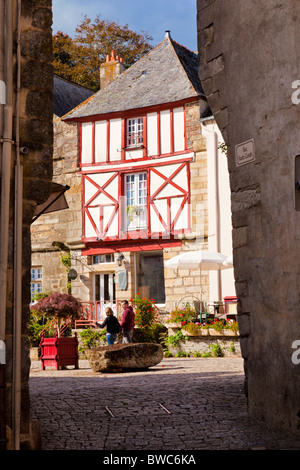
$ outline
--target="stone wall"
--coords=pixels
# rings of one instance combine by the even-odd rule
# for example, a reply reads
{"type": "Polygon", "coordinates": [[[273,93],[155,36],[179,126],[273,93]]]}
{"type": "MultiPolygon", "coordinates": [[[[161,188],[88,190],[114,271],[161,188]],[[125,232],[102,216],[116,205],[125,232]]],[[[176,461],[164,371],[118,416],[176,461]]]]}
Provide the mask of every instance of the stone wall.
{"type": "Polygon", "coordinates": [[[60,259],[60,255],[66,256],[67,252],[63,250],[67,248],[68,250],[81,244],[82,225],[81,220],[81,178],[77,173],[79,169],[78,164],[78,135],[77,124],[66,124],[58,117],[54,115],[53,122],[53,131],[54,135],[53,150],[53,181],[62,185],[67,185],[71,188],[65,192],[68,208],[57,212],[42,215],[31,225],[32,251],[32,266],[43,266],[43,291],[54,291],[67,292],[68,276],[65,268],[60,259]],[[59,242],[54,247],[53,242],[59,242]]]}
{"type": "Polygon", "coordinates": [[[240,0],[198,0],[198,45],[200,57],[199,74],[210,106],[227,145],[228,165],[230,175],[232,210],[234,260],[242,354],[245,362],[247,396],[250,415],[277,426],[299,433],[300,425],[300,367],[292,358],[294,341],[298,340],[300,328],[299,299],[300,271],[299,266],[300,212],[295,209],[295,157],[299,154],[300,140],[299,124],[300,107],[292,101],[293,83],[299,79],[299,22],[300,6],[289,0],[284,2],[263,0],[259,2],[247,2],[240,0]]]}
{"type": "MultiPolygon", "coordinates": [[[[22,364],[21,385],[21,428],[15,440],[12,435],[14,408],[13,399],[13,376],[15,370],[13,340],[15,332],[15,325],[13,315],[14,270],[13,261],[13,206],[14,182],[12,176],[11,206],[11,215],[10,219],[11,227],[9,253],[7,306],[6,317],[6,384],[7,396],[6,417],[8,448],[12,448],[12,439],[24,449],[32,447],[32,424],[30,420],[29,397],[29,345],[27,335],[27,325],[29,321],[31,249],[30,246],[30,226],[36,204],[43,203],[49,195],[52,175],[52,145],[53,139],[52,122],[53,104],[52,100],[53,86],[52,53],[52,23],[51,0],[22,0],[21,10],[20,41],[21,53],[20,61],[21,87],[19,97],[19,103],[20,147],[27,147],[28,153],[20,154],[20,162],[23,169],[23,242],[22,289],[23,293],[22,304],[21,359],[22,364]]],[[[15,103],[17,86],[16,79],[16,40],[17,36],[16,21],[17,2],[12,0],[14,9],[14,59],[13,90],[15,103]]],[[[16,128],[14,119],[13,134],[12,139],[16,141],[16,128]]],[[[15,151],[13,147],[13,165],[15,158],[15,151]]],[[[17,111],[14,107],[14,118],[17,111]]]]}

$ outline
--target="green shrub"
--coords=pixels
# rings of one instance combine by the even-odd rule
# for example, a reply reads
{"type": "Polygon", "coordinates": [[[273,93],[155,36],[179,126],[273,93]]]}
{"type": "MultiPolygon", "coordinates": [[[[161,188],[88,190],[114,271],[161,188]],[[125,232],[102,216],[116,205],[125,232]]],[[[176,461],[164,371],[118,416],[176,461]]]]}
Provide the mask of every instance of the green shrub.
{"type": "Polygon", "coordinates": [[[106,342],[106,331],[104,330],[100,331],[92,329],[86,329],[79,333],[81,340],[80,342],[83,348],[84,349],[88,349],[93,348],[99,346],[99,342],[101,341],[106,342]]]}
{"type": "Polygon", "coordinates": [[[189,357],[189,353],[188,353],[184,351],[178,351],[176,355],[176,357],[189,357]]]}
{"type": "Polygon", "coordinates": [[[146,298],[141,299],[138,293],[135,299],[131,299],[135,310],[135,323],[137,327],[142,328],[149,328],[157,321],[156,316],[156,312],[154,304],[152,298],[151,300],[146,298]]]}
{"type": "Polygon", "coordinates": [[[210,347],[212,351],[213,355],[213,356],[218,357],[224,356],[223,355],[221,348],[218,344],[211,344],[210,347]]]}
{"type": "Polygon", "coordinates": [[[195,321],[197,317],[197,314],[194,308],[187,304],[185,307],[179,308],[175,308],[170,312],[170,316],[166,322],[169,323],[178,323],[195,321]]]}
{"type": "Polygon", "coordinates": [[[169,335],[166,342],[169,345],[171,345],[175,347],[181,342],[184,342],[186,339],[184,335],[183,335],[181,330],[180,330],[175,334],[177,335],[169,335]]]}
{"type": "Polygon", "coordinates": [[[149,342],[162,344],[163,347],[165,343],[165,334],[167,330],[164,325],[163,325],[159,323],[154,323],[154,324],[148,327],[140,328],[136,328],[134,329],[133,338],[133,342],[138,343],[149,342]]]}

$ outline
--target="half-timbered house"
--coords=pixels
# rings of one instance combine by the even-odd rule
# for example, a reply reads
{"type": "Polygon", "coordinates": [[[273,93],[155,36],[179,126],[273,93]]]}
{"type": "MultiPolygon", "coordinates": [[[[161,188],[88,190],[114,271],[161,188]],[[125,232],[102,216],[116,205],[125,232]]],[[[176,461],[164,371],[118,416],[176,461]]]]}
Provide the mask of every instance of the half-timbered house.
{"type": "MultiPolygon", "coordinates": [[[[215,228],[216,207],[215,166],[209,171],[208,159],[223,158],[225,169],[226,155],[217,150],[208,155],[207,141],[215,125],[206,101],[197,72],[197,55],[174,41],[167,31],[164,40],[129,68],[125,69],[121,60],[113,50],[100,70],[101,89],[64,116],[61,120],[64,126],[76,127],[78,139],[74,148],[72,164],[76,171],[76,187],[79,179],[81,184],[68,212],[60,212],[60,228],[64,227],[65,237],[59,241],[69,248],[73,277],[71,281],[73,294],[92,306],[94,312],[102,312],[104,304],[116,305],[117,300],[130,299],[138,293],[143,297],[152,298],[160,308],[170,309],[174,304],[200,295],[200,271],[185,271],[181,277],[164,266],[164,261],[184,250],[222,247],[215,239],[224,240],[227,255],[231,255],[231,239],[228,173],[226,169],[217,182],[222,188],[223,220],[227,219],[226,232],[210,233],[210,225],[215,228]]],[[[220,295],[234,295],[233,275],[227,272],[226,291],[216,294],[214,282],[209,283],[209,275],[204,273],[201,280],[207,300],[220,295]]],[[[72,187],[70,177],[68,183],[72,187]]]]}

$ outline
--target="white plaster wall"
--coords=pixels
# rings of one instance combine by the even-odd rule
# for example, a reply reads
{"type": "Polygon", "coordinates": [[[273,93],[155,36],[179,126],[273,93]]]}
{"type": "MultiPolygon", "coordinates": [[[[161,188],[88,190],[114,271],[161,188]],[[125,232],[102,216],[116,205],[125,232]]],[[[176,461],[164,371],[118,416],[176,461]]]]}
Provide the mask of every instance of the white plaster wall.
{"type": "Polygon", "coordinates": [[[170,110],[160,111],[160,122],[161,142],[161,154],[170,153],[170,110]]]}
{"type": "MultiPolygon", "coordinates": [[[[224,142],[218,127],[216,124],[202,124],[202,131],[207,140],[208,184],[208,218],[209,222],[208,243],[208,249],[211,251],[218,251],[218,244],[220,252],[228,256],[232,255],[232,235],[231,212],[231,202],[230,193],[229,174],[227,166],[227,158],[225,153],[218,149],[219,145],[224,142]],[[219,244],[217,239],[218,226],[217,219],[219,216],[219,244]],[[216,133],[216,141],[214,133],[216,133]]],[[[226,296],[236,296],[233,268],[221,270],[221,292],[218,291],[218,275],[217,271],[209,271],[210,297],[208,301],[222,300],[226,296]]]]}
{"type": "Polygon", "coordinates": [[[106,160],[107,148],[107,122],[108,121],[105,120],[101,121],[95,122],[95,162],[105,162],[106,160]]]}
{"type": "Polygon", "coordinates": [[[87,122],[89,123],[82,123],[81,130],[82,128],[82,134],[81,153],[81,161],[83,164],[92,162],[92,123],[87,122]]]}
{"type": "Polygon", "coordinates": [[[184,150],[185,146],[185,142],[184,115],[184,110],[183,106],[178,108],[173,109],[173,115],[174,137],[174,150],[175,152],[184,150]]]}
{"type": "Polygon", "coordinates": [[[149,156],[157,155],[157,114],[156,112],[154,113],[148,113],[147,116],[147,146],[148,156],[149,156]]]}
{"type": "Polygon", "coordinates": [[[110,161],[120,160],[121,158],[121,145],[122,147],[121,138],[121,119],[119,118],[117,119],[111,119],[110,122],[110,140],[109,145],[110,157],[110,161]]]}

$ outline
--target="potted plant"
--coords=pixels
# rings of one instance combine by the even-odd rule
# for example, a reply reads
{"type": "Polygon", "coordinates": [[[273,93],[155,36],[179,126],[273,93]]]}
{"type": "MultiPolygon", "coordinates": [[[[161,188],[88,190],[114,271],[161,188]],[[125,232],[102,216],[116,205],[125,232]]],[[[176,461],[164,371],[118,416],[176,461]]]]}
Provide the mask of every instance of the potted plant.
{"type": "Polygon", "coordinates": [[[196,314],[195,309],[194,309],[188,305],[187,306],[180,308],[175,308],[170,312],[170,316],[168,320],[166,320],[166,326],[176,328],[181,328],[183,322],[190,322],[196,319],[196,314]]]}
{"type": "Polygon", "coordinates": [[[78,369],[78,343],[77,334],[73,337],[63,337],[61,333],[62,320],[71,323],[80,316],[81,304],[80,300],[68,294],[63,294],[58,292],[54,292],[42,299],[32,306],[32,311],[37,311],[46,315],[53,320],[58,322],[55,337],[50,338],[46,338],[42,334],[41,345],[41,357],[42,369],[44,370],[45,366],[54,366],[57,368],[69,365],[73,365],[78,369]]]}

